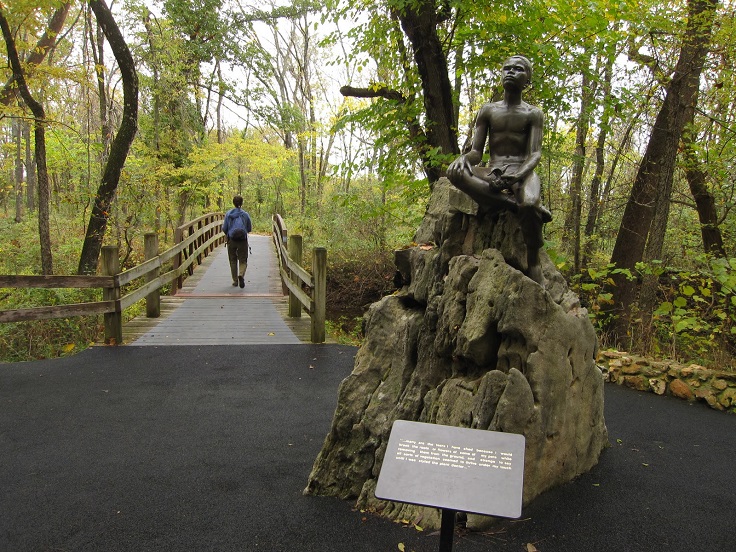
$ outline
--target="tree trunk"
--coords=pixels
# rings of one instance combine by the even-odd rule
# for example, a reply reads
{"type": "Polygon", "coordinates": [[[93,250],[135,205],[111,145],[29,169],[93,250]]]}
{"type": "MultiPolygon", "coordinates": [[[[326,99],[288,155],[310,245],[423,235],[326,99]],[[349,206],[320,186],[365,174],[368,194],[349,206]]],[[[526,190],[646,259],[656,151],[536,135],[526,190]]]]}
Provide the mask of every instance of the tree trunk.
{"type": "Polygon", "coordinates": [[[53,275],[53,268],[49,224],[49,188],[46,164],[45,129],[46,121],[43,106],[33,98],[26,84],[25,78],[10,27],[1,10],[0,11],[0,25],[7,48],[8,56],[13,72],[13,77],[21,96],[34,115],[35,152],[39,195],[38,223],[41,252],[41,270],[44,275],[53,275]]]}
{"type": "Polygon", "coordinates": [[[25,121],[22,129],[25,146],[26,172],[26,206],[29,211],[33,212],[36,208],[36,204],[35,200],[37,191],[36,172],[36,166],[34,154],[32,150],[32,145],[30,133],[30,125],[25,121]]]}
{"type": "Polygon", "coordinates": [[[219,58],[216,62],[216,67],[218,82],[218,96],[216,106],[216,122],[217,144],[223,144],[225,140],[222,122],[222,106],[225,93],[224,87],[225,89],[219,58]]]}
{"type": "Polygon", "coordinates": [[[574,270],[576,274],[580,270],[581,242],[582,196],[582,183],[586,157],[586,146],[590,120],[591,107],[594,93],[591,87],[591,80],[589,74],[590,57],[583,71],[581,89],[581,101],[580,112],[576,127],[576,146],[573,158],[573,169],[570,187],[571,206],[565,221],[565,241],[571,246],[574,260],[574,270]]]}
{"type": "MultiPolygon", "coordinates": [[[[454,97],[459,98],[462,91],[462,77],[463,57],[464,45],[460,44],[455,48],[454,61],[454,69],[453,92],[454,97]]],[[[453,115],[456,122],[460,120],[460,101],[454,103],[454,110],[453,115]]],[[[470,106],[473,106],[473,99],[471,96],[470,101],[470,106]]]]}
{"type": "MultiPolygon", "coordinates": [[[[459,154],[457,142],[455,111],[452,99],[452,86],[449,78],[447,61],[437,31],[438,18],[436,2],[432,0],[423,0],[409,4],[416,7],[405,7],[398,15],[403,30],[411,43],[422,86],[424,105],[427,120],[425,131],[427,140],[426,149],[438,148],[444,155],[459,154]]],[[[436,182],[444,173],[444,167],[437,163],[429,161],[424,168],[430,183],[436,182]]]]}
{"type": "Polygon", "coordinates": [[[21,119],[15,118],[12,124],[12,132],[15,143],[14,183],[15,207],[15,223],[21,223],[23,219],[23,193],[22,189],[24,168],[23,169],[22,148],[22,144],[21,119]]]}
{"type": "Polygon", "coordinates": [[[690,111],[690,128],[683,134],[683,153],[685,157],[684,167],[686,178],[691,193],[694,198],[699,219],[703,246],[705,253],[720,257],[727,257],[720,229],[715,199],[709,190],[706,181],[706,174],[703,168],[705,164],[697,155],[697,137],[692,126],[695,111],[693,107],[690,111]]]}
{"type": "Polygon", "coordinates": [[[137,130],[138,90],[138,81],[133,58],[108,7],[103,0],[90,0],[89,4],[110,45],[121,72],[123,83],[123,113],[120,127],[111,145],[110,152],[94,202],[83,245],[78,270],[78,274],[92,274],[96,272],[99,255],[102,245],[109,215],[109,211],[114,198],[124,164],[131,144],[137,130]]]}
{"type": "MultiPolygon", "coordinates": [[[[626,206],[611,259],[617,268],[634,271],[636,263],[642,260],[654,217],[659,188],[670,190],[678,147],[687,119],[687,110],[697,92],[699,79],[708,49],[717,0],[689,0],[689,17],[675,71],[667,88],[665,98],[657,117],[626,206]]],[[[610,327],[611,337],[620,345],[625,346],[627,332],[631,322],[630,314],[632,305],[636,299],[636,283],[622,274],[615,274],[614,278],[613,295],[613,308],[616,314],[610,327]]]]}
{"type": "Polygon", "coordinates": [[[298,158],[300,174],[300,214],[304,215],[306,211],[308,190],[308,179],[305,167],[306,160],[305,159],[305,143],[303,138],[299,138],[297,143],[298,151],[298,158]]]}
{"type": "MultiPolygon", "coordinates": [[[[645,250],[644,260],[649,263],[656,260],[661,260],[670,209],[670,201],[672,189],[672,177],[668,182],[664,182],[657,188],[655,200],[654,213],[645,250]]],[[[642,351],[649,352],[652,342],[652,322],[653,312],[656,307],[659,288],[659,278],[656,272],[651,273],[647,272],[642,276],[639,301],[640,325],[639,335],[641,342],[640,346],[642,351]]]]}
{"type": "Polygon", "coordinates": [[[100,126],[100,139],[103,147],[99,157],[101,166],[105,165],[109,151],[112,133],[110,119],[108,111],[107,89],[105,79],[104,36],[101,26],[98,22],[95,30],[93,27],[90,14],[88,14],[89,41],[95,66],[95,70],[98,93],[98,102],[100,126]]]}
{"type": "MultiPolygon", "coordinates": [[[[152,56],[152,60],[151,65],[153,81],[152,91],[153,111],[153,142],[156,155],[160,153],[160,101],[159,78],[157,55],[151,24],[151,13],[147,10],[144,19],[144,24],[146,31],[146,35],[152,56]]],[[[154,230],[158,233],[162,227],[161,218],[161,205],[164,200],[161,191],[161,185],[157,178],[155,185],[155,190],[154,197],[156,198],[155,219],[154,230]]]]}
{"type": "Polygon", "coordinates": [[[686,176],[690,191],[694,198],[699,219],[704,252],[719,257],[726,257],[726,253],[722,236],[719,225],[718,216],[715,203],[715,199],[708,189],[705,179],[705,174],[700,167],[686,168],[686,176]]]}
{"type": "Polygon", "coordinates": [[[605,167],[605,146],[607,138],[610,119],[611,85],[614,55],[610,55],[606,62],[603,80],[603,112],[600,123],[600,130],[598,135],[595,153],[595,168],[594,175],[591,181],[588,202],[588,212],[584,232],[585,242],[582,262],[582,266],[587,266],[594,250],[595,245],[593,237],[595,232],[601,205],[601,186],[603,174],[605,167]]]}

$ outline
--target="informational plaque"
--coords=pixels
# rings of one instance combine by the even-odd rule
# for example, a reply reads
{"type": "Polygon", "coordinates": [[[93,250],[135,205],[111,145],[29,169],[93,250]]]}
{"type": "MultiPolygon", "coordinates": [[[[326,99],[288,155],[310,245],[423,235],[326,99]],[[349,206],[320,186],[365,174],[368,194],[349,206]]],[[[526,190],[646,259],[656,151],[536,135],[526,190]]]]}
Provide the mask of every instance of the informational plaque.
{"type": "Polygon", "coordinates": [[[459,511],[511,518],[521,517],[522,504],[525,440],[523,435],[399,420],[394,422],[375,492],[376,498],[459,511]]]}

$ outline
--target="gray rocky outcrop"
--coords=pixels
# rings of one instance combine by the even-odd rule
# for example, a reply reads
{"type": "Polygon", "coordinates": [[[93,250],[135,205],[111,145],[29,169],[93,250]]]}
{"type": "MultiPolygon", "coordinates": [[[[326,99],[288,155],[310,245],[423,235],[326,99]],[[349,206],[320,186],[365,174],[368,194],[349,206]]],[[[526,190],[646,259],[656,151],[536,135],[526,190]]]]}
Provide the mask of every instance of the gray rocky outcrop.
{"type": "Polygon", "coordinates": [[[356,357],[353,373],[342,382],[332,426],[310,475],[305,493],[357,499],[358,507],[378,510],[389,516],[423,520],[422,526],[439,526],[438,513],[430,509],[378,501],[373,494],[393,421],[401,419],[523,434],[526,438],[524,482],[524,504],[551,487],[569,481],[594,467],[608,440],[603,414],[603,378],[595,363],[596,337],[586,311],[546,255],[542,254],[545,289],[524,275],[526,252],[517,218],[511,212],[479,213],[477,205],[443,178],[436,185],[413,247],[396,252],[396,264],[402,285],[398,292],[372,305],[365,316],[365,340],[356,357]]]}

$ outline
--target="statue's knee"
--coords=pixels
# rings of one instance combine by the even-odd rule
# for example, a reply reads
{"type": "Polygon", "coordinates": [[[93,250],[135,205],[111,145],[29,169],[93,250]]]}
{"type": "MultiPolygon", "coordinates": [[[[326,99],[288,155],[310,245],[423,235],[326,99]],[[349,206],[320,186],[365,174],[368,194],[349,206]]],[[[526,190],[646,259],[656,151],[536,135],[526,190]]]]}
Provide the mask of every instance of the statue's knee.
{"type": "Polygon", "coordinates": [[[519,207],[520,211],[526,212],[533,213],[537,207],[538,201],[534,201],[533,199],[522,197],[518,202],[519,207]]]}

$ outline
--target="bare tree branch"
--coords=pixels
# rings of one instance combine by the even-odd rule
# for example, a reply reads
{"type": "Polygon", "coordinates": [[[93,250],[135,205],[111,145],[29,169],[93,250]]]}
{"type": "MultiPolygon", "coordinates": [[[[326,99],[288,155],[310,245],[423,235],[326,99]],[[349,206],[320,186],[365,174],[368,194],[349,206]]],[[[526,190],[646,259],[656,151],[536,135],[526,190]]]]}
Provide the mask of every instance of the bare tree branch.
{"type": "Polygon", "coordinates": [[[402,103],[406,103],[407,99],[404,95],[397,91],[388,88],[384,86],[380,86],[365,88],[359,88],[348,86],[342,86],[339,91],[343,96],[348,97],[370,98],[381,97],[402,103]]]}

